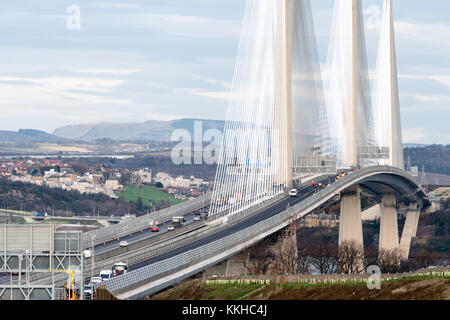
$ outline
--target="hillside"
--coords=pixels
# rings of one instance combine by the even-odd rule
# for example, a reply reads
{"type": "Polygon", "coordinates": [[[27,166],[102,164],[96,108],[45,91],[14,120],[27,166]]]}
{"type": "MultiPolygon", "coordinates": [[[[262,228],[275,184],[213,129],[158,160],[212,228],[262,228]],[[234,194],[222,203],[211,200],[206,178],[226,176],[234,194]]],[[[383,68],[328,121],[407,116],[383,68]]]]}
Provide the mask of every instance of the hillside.
{"type": "Polygon", "coordinates": [[[0,141],[17,142],[65,142],[69,141],[69,138],[60,137],[42,131],[29,129],[19,129],[17,132],[13,131],[0,131],[0,141]]]}
{"type": "Polygon", "coordinates": [[[68,191],[57,188],[53,188],[20,182],[15,182],[5,179],[0,179],[0,203],[3,208],[8,209],[28,211],[45,211],[51,214],[62,216],[69,215],[90,215],[95,211],[96,214],[103,216],[108,216],[112,214],[118,215],[122,215],[126,213],[141,215],[153,210],[159,210],[169,206],[168,199],[152,199],[152,201],[147,200],[145,204],[138,205],[137,203],[127,201],[120,199],[112,199],[106,195],[100,193],[96,194],[82,194],[77,191],[68,191]]]}
{"type": "Polygon", "coordinates": [[[366,283],[350,284],[319,285],[300,283],[272,284],[267,285],[251,284],[206,284],[198,280],[193,280],[153,296],[144,299],[149,300],[450,300],[450,278],[428,277],[424,276],[400,279],[382,282],[380,290],[368,290],[366,283]]]}
{"type": "Polygon", "coordinates": [[[202,135],[206,129],[217,129],[222,131],[224,125],[224,121],[195,119],[179,119],[181,120],[163,121],[152,120],[140,123],[123,123],[105,122],[94,124],[85,124],[66,126],[55,129],[53,134],[60,137],[79,140],[89,142],[99,139],[107,138],[119,141],[170,141],[172,132],[177,129],[183,129],[189,131],[193,138],[194,126],[195,121],[201,121],[203,128],[202,135]]]}
{"type": "Polygon", "coordinates": [[[429,145],[431,146],[419,147],[408,147],[404,149],[405,162],[409,159],[411,160],[411,166],[418,166],[420,171],[422,169],[422,165],[425,165],[425,172],[432,173],[450,175],[450,145],[442,146],[444,145],[429,145]]]}

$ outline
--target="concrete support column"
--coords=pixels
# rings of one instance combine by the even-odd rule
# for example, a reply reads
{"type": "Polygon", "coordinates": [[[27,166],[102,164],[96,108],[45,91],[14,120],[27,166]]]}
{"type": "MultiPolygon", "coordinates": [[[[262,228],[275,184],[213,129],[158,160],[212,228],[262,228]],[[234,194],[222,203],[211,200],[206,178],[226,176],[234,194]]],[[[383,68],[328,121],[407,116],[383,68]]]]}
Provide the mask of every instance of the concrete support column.
{"type": "Polygon", "coordinates": [[[360,186],[354,186],[345,190],[341,195],[340,221],[339,240],[339,245],[341,245],[343,241],[357,241],[355,242],[363,247],[363,235],[362,228],[361,211],[360,190],[360,186]]]}
{"type": "Polygon", "coordinates": [[[405,224],[403,230],[401,239],[400,243],[400,247],[402,259],[407,260],[409,257],[410,247],[412,238],[417,235],[417,230],[420,213],[420,211],[417,207],[417,203],[410,203],[408,209],[405,224]]]}
{"type": "Polygon", "coordinates": [[[381,207],[382,211],[381,216],[380,231],[379,250],[396,250],[399,246],[398,224],[397,215],[397,205],[396,198],[395,194],[384,194],[382,198],[382,203],[381,207]]]}

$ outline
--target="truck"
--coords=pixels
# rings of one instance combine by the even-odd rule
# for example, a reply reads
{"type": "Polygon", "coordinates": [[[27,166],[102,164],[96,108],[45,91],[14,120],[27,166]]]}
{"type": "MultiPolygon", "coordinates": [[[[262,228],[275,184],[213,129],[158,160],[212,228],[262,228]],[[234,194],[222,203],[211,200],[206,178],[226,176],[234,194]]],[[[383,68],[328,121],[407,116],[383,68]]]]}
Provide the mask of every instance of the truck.
{"type": "Polygon", "coordinates": [[[92,254],[92,250],[88,249],[84,250],[83,251],[84,257],[87,258],[91,258],[92,254]]]}
{"type": "Polygon", "coordinates": [[[128,272],[129,268],[127,263],[122,261],[115,263],[112,268],[113,276],[115,277],[120,275],[125,274],[128,272]]]}
{"type": "Polygon", "coordinates": [[[177,216],[172,218],[172,224],[175,228],[183,226],[183,222],[185,221],[184,217],[180,216],[177,216]]]}
{"type": "Polygon", "coordinates": [[[47,213],[45,212],[37,212],[35,211],[31,213],[32,218],[35,220],[44,220],[46,216],[47,218],[47,213]]]}
{"type": "Polygon", "coordinates": [[[100,272],[100,276],[102,279],[102,281],[105,281],[111,278],[112,278],[113,275],[113,271],[111,270],[101,270],[100,272]]]}

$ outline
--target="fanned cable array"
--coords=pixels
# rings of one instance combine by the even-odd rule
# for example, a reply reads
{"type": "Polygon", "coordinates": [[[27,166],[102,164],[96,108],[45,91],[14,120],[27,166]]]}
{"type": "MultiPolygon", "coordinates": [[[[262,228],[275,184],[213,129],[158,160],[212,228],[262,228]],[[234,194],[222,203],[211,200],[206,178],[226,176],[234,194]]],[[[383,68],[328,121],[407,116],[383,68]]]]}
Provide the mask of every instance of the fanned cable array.
{"type": "Polygon", "coordinates": [[[345,167],[356,166],[360,163],[358,156],[363,147],[375,145],[374,136],[374,128],[370,92],[370,85],[367,61],[363,19],[362,12],[361,0],[337,0],[335,5],[331,30],[327,67],[325,74],[325,95],[330,127],[330,134],[335,145],[338,158],[338,167],[345,167]]]}
{"type": "Polygon", "coordinates": [[[330,153],[328,126],[324,102],[322,84],[310,4],[309,0],[247,0],[234,77],[229,100],[226,120],[210,210],[210,217],[215,218],[233,215],[282,193],[293,184],[293,168],[302,157],[330,153]]]}
{"type": "Polygon", "coordinates": [[[247,0],[242,31],[219,160],[212,197],[210,212],[210,219],[234,215],[285,192],[293,184],[293,180],[308,178],[315,174],[328,174],[336,172],[336,168],[363,167],[378,164],[390,164],[403,169],[403,159],[401,144],[401,131],[392,11],[392,0],[385,0],[374,98],[375,116],[372,107],[361,0],[336,0],[333,17],[325,78],[323,85],[317,50],[310,0],[247,0]]]}
{"type": "Polygon", "coordinates": [[[328,118],[325,103],[320,63],[318,56],[314,26],[310,1],[292,1],[292,95],[293,121],[292,120],[293,141],[294,167],[300,167],[304,166],[306,161],[301,161],[312,156],[328,156],[333,154],[334,149],[330,139],[328,118]]]}
{"type": "Polygon", "coordinates": [[[375,132],[375,137],[378,145],[389,148],[390,150],[388,159],[380,159],[379,165],[389,165],[404,169],[404,158],[403,153],[399,99],[397,69],[392,6],[392,0],[384,0],[383,12],[382,16],[380,33],[378,57],[375,78],[373,97],[375,132]]]}

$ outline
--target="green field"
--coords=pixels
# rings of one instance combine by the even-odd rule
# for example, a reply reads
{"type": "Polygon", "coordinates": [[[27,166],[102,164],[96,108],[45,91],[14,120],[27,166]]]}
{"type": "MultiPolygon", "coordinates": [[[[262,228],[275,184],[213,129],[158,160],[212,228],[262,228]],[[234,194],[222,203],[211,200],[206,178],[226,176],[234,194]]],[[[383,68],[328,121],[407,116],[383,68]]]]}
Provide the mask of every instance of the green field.
{"type": "Polygon", "coordinates": [[[152,202],[155,203],[163,201],[168,201],[172,205],[177,204],[183,202],[183,201],[175,198],[155,187],[150,187],[128,186],[123,187],[125,190],[115,194],[120,198],[126,201],[131,202],[137,202],[138,198],[142,198],[144,205],[151,205],[152,202]]]}

